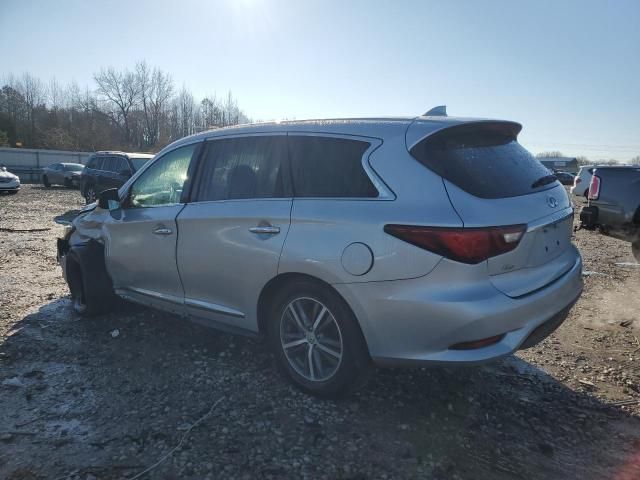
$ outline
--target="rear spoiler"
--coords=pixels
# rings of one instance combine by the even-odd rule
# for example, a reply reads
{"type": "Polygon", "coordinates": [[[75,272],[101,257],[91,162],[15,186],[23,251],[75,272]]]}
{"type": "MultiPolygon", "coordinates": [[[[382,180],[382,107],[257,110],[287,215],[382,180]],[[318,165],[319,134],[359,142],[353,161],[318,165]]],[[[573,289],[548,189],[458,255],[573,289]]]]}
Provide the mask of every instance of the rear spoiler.
{"type": "Polygon", "coordinates": [[[435,120],[417,116],[407,128],[405,135],[406,146],[409,151],[417,144],[426,138],[440,132],[447,131],[452,133],[456,129],[470,129],[474,126],[480,126],[484,128],[489,128],[501,131],[503,133],[516,139],[522,129],[522,125],[516,122],[508,121],[484,119],[469,119],[450,117],[435,120]]]}

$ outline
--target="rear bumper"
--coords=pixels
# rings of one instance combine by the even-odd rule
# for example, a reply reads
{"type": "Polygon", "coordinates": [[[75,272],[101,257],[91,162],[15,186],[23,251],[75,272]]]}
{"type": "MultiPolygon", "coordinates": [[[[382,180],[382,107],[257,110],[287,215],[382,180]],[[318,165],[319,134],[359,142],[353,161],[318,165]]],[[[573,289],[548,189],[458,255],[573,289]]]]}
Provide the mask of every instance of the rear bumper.
{"type": "Polygon", "coordinates": [[[546,337],[562,323],[582,292],[582,260],[573,246],[576,261],[570,270],[543,289],[519,298],[508,297],[491,285],[490,280],[466,282],[451,276],[448,267],[440,265],[430,274],[417,279],[367,283],[334,285],[351,306],[360,322],[371,356],[375,363],[385,366],[397,366],[439,364],[471,364],[487,362],[510,354],[522,348],[531,347],[546,337]],[[477,349],[458,350],[449,348],[456,344],[484,339],[502,334],[500,341],[477,349]]]}

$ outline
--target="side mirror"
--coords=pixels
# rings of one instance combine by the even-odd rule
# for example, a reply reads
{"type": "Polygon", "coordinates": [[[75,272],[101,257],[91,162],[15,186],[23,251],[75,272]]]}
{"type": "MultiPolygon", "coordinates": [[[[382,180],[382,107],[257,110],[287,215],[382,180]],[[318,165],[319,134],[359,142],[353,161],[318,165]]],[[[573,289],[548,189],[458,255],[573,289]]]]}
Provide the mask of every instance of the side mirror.
{"type": "Polygon", "coordinates": [[[120,202],[118,194],[118,189],[113,188],[102,191],[98,196],[98,206],[103,209],[114,210],[120,207],[120,202]]]}

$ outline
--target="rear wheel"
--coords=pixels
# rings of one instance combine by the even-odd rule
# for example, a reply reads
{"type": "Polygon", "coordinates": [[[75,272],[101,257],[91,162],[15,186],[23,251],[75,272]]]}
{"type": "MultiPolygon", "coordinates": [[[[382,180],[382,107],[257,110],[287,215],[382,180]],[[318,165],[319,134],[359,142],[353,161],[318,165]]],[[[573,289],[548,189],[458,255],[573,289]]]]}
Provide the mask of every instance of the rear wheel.
{"type": "Polygon", "coordinates": [[[65,187],[70,188],[73,186],[70,178],[65,178],[64,183],[65,187]]]}
{"type": "Polygon", "coordinates": [[[42,182],[45,187],[50,187],[51,185],[47,176],[45,174],[42,178],[42,182]]]}
{"type": "Polygon", "coordinates": [[[370,360],[365,342],[356,319],[348,306],[340,296],[324,284],[303,280],[289,285],[276,295],[269,320],[269,338],[280,370],[294,386],[308,393],[325,398],[334,398],[346,395],[365,384],[371,370],[370,360]]]}
{"type": "Polygon", "coordinates": [[[640,263],[640,239],[636,239],[632,244],[632,252],[636,260],[636,261],[640,263]]]}
{"type": "Polygon", "coordinates": [[[94,186],[92,185],[88,185],[85,191],[85,196],[86,204],[89,204],[95,202],[97,198],[97,194],[94,186]]]}
{"type": "Polygon", "coordinates": [[[18,193],[18,190],[14,190],[7,192],[11,195],[14,195],[18,193]]]}

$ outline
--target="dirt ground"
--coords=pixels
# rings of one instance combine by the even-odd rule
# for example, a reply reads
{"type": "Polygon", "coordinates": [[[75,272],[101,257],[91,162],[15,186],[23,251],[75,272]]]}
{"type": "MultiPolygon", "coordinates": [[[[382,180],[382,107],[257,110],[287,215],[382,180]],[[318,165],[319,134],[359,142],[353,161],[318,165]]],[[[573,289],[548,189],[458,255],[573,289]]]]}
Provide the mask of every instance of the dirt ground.
{"type": "Polygon", "coordinates": [[[586,230],[574,235],[585,261],[585,292],[565,323],[541,345],[488,366],[454,369],[378,370],[364,391],[341,402],[320,401],[297,392],[278,376],[266,347],[252,340],[219,333],[166,314],[136,307],[87,321],[74,315],[55,255],[55,239],[62,231],[52,217],[82,206],[78,191],[26,185],[18,195],[0,197],[0,477],[11,479],[131,479],[170,453],[164,462],[143,476],[156,479],[281,478],[393,479],[640,479],[640,267],[614,265],[634,261],[628,244],[586,230]],[[10,230],[49,228],[35,233],[10,230]]]}

